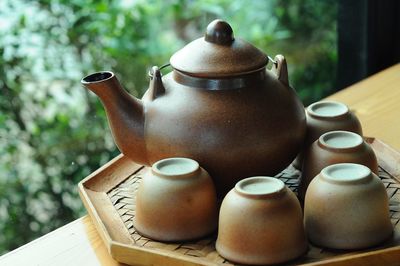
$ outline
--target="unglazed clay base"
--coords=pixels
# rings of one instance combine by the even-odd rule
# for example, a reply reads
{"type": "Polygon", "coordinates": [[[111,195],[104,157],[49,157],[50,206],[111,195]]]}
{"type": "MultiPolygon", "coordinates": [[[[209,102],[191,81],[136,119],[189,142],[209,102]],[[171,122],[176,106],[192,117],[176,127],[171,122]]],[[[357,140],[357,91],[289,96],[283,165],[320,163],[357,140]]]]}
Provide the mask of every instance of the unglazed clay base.
{"type": "Polygon", "coordinates": [[[361,136],[352,132],[346,131],[332,131],[322,135],[319,139],[320,142],[326,146],[331,148],[340,149],[344,149],[357,147],[363,143],[363,140],[361,136]]]}
{"type": "Polygon", "coordinates": [[[307,109],[308,112],[316,116],[323,117],[333,117],[340,116],[345,114],[349,111],[347,106],[339,102],[329,101],[320,101],[322,102],[317,102],[310,105],[307,109]]]}
{"type": "Polygon", "coordinates": [[[282,181],[275,178],[267,177],[250,177],[252,178],[248,178],[241,181],[236,184],[235,189],[239,191],[240,193],[248,195],[266,195],[275,193],[281,191],[285,186],[283,182],[282,181]]]}
{"type": "Polygon", "coordinates": [[[362,165],[350,163],[340,163],[342,164],[337,164],[329,166],[325,168],[321,171],[321,175],[328,180],[339,183],[341,182],[345,183],[346,182],[363,181],[371,176],[371,172],[369,168],[362,165]]]}
{"type": "Polygon", "coordinates": [[[190,174],[199,169],[199,165],[196,161],[186,158],[181,158],[177,157],[175,158],[169,158],[161,160],[156,163],[152,166],[152,170],[160,174],[167,176],[178,176],[190,174]]]}

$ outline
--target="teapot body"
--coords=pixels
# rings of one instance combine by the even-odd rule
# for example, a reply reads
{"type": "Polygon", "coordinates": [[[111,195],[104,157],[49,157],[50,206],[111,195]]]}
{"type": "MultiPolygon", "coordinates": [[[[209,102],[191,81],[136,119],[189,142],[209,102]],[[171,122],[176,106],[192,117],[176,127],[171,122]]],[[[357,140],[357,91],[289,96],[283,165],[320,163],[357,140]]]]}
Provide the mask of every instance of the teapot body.
{"type": "Polygon", "coordinates": [[[274,175],[288,166],[300,150],[304,140],[306,129],[304,108],[293,89],[279,80],[274,73],[264,68],[256,72],[228,79],[208,79],[191,77],[175,70],[162,77],[162,81],[165,91],[160,97],[150,98],[147,93],[142,97],[145,117],[144,128],[144,135],[147,153],[147,161],[149,165],[161,159],[171,157],[184,157],[191,158],[199,162],[210,174],[214,180],[219,197],[225,195],[239,180],[250,176],[265,175],[274,175]]]}
{"type": "Polygon", "coordinates": [[[212,175],[219,197],[223,197],[240,179],[260,175],[273,176],[290,164],[302,147],[306,131],[306,120],[304,108],[293,89],[289,85],[286,59],[280,54],[273,59],[246,41],[235,37],[229,24],[221,20],[215,20],[208,25],[205,36],[192,41],[169,58],[173,71],[163,77],[158,67],[152,67],[149,89],[141,100],[131,96],[125,91],[113,73],[108,71],[97,72],[82,79],[81,83],[98,96],[105,107],[111,130],[116,144],[122,153],[137,163],[151,165],[157,161],[171,157],[184,157],[196,160],[212,175]],[[271,70],[265,69],[270,59],[273,64],[271,70]]]}

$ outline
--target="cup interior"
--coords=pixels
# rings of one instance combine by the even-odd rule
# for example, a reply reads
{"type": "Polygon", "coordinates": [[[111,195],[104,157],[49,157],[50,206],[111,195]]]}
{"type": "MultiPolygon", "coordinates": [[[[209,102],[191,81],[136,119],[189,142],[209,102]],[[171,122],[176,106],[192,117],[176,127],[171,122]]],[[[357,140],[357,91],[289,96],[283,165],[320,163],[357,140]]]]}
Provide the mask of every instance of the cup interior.
{"type": "Polygon", "coordinates": [[[152,170],[156,172],[158,174],[165,176],[183,176],[194,172],[199,169],[199,164],[195,161],[191,159],[187,158],[180,158],[176,157],[178,158],[169,158],[161,160],[157,162],[152,166],[152,170]]]}
{"type": "Polygon", "coordinates": [[[326,146],[330,148],[337,149],[345,149],[357,147],[363,143],[363,140],[361,136],[355,133],[347,131],[332,131],[324,134],[320,136],[319,141],[321,143],[326,146]]]}
{"type": "Polygon", "coordinates": [[[361,181],[369,178],[371,174],[371,170],[367,167],[363,165],[351,163],[339,163],[341,164],[336,164],[325,167],[321,172],[322,176],[331,181],[338,182],[350,182],[361,181]]]}
{"type": "Polygon", "coordinates": [[[310,105],[307,109],[307,111],[311,114],[315,116],[322,117],[335,117],[340,116],[345,114],[349,111],[348,107],[344,104],[339,102],[329,101],[320,101],[322,102],[317,102],[310,105]]]}
{"type": "Polygon", "coordinates": [[[244,179],[240,181],[235,185],[235,189],[242,194],[247,195],[261,196],[262,195],[269,195],[277,193],[283,190],[285,186],[281,180],[275,178],[262,176],[255,176],[257,177],[252,177],[244,179]]]}

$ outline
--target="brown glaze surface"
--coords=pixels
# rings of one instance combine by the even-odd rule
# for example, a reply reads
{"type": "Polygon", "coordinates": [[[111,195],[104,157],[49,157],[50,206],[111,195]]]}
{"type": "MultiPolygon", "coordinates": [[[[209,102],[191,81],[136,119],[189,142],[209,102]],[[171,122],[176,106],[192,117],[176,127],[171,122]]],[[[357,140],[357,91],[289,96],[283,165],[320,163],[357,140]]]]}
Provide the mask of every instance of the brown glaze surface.
{"type": "Polygon", "coordinates": [[[390,219],[388,197],[384,186],[381,180],[367,168],[360,165],[355,165],[356,169],[352,173],[348,169],[344,169],[343,174],[329,174],[336,167],[343,167],[343,165],[354,167],[354,164],[336,164],[326,168],[311,182],[305,198],[304,215],[305,227],[310,241],[315,245],[335,249],[358,249],[370,247],[379,244],[387,239],[391,236],[393,229],[390,219]],[[359,174],[363,171],[367,174],[362,173],[363,177],[359,174]]]}
{"type": "MultiPolygon", "coordinates": [[[[294,158],[303,144],[306,128],[304,109],[295,92],[288,84],[286,60],[283,56],[277,56],[272,70],[265,70],[265,60],[263,65],[244,73],[236,73],[229,70],[232,76],[220,77],[211,74],[207,77],[201,78],[196,75],[188,75],[175,69],[170,73],[162,77],[157,68],[153,68],[150,86],[142,101],[130,97],[116,82],[105,79],[103,84],[101,80],[101,74],[97,73],[83,79],[83,84],[96,93],[101,99],[106,109],[116,143],[122,152],[133,160],[148,166],[161,159],[171,157],[187,157],[198,161],[211,175],[214,179],[218,194],[222,198],[240,179],[256,175],[274,175],[286,167],[294,158]],[[101,90],[95,89],[101,85],[101,90]],[[109,94],[116,95],[108,98],[109,94]]],[[[240,58],[231,63],[232,68],[243,63],[240,58]]],[[[212,43],[217,55],[221,45],[212,43]]],[[[254,46],[244,50],[259,51],[254,46]]],[[[223,49],[235,49],[232,44],[223,49]]]]}
{"type": "Polygon", "coordinates": [[[217,189],[221,194],[225,194],[239,180],[246,177],[256,175],[274,175],[289,164],[301,146],[305,131],[305,121],[301,103],[297,99],[294,91],[280,83],[272,73],[262,71],[260,78],[243,88],[217,90],[200,88],[193,88],[177,83],[170,73],[162,79],[167,93],[153,101],[145,101],[145,134],[148,163],[152,163],[160,159],[175,156],[192,158],[199,162],[204,168],[208,170],[215,181],[217,189]]]}
{"type": "Polygon", "coordinates": [[[229,260],[237,263],[258,265],[273,264],[285,262],[295,258],[303,254],[307,249],[307,243],[304,231],[302,217],[302,211],[299,202],[293,192],[285,186],[283,182],[274,178],[262,177],[254,177],[242,180],[227,194],[222,203],[220,211],[218,235],[216,246],[218,253],[229,260]],[[254,181],[266,178],[271,180],[267,182],[279,184],[272,184],[272,188],[267,187],[264,193],[261,188],[256,188],[257,184],[250,184],[252,188],[250,192],[240,188],[240,184],[245,182],[254,181]]]}
{"type": "Polygon", "coordinates": [[[322,135],[319,139],[314,142],[309,149],[305,151],[304,156],[303,168],[300,180],[299,189],[299,198],[303,199],[309,184],[315,176],[319,174],[323,168],[330,165],[340,163],[356,163],[364,165],[371,169],[376,174],[378,174],[378,164],[376,156],[370,145],[363,141],[362,137],[351,132],[345,131],[332,131],[322,135]],[[361,141],[359,142],[344,148],[335,148],[326,143],[323,139],[336,134],[342,134],[352,136],[357,136],[361,141]]]}
{"type": "Polygon", "coordinates": [[[124,90],[113,72],[106,72],[99,72],[89,75],[82,79],[81,83],[98,96],[103,104],[115,142],[120,151],[134,161],[140,164],[144,164],[148,165],[148,161],[146,157],[146,149],[144,139],[144,113],[142,101],[131,96],[124,90]]]}
{"type": "Polygon", "coordinates": [[[207,172],[196,163],[197,167],[188,169],[177,164],[172,166],[178,169],[179,173],[160,170],[159,165],[176,160],[193,161],[183,158],[170,158],[156,163],[144,178],[139,187],[136,199],[136,205],[135,228],[143,235],[156,240],[165,241],[182,241],[200,238],[211,233],[217,229],[217,204],[215,188],[211,179],[207,172]]]}
{"type": "Polygon", "coordinates": [[[231,27],[227,22],[220,20],[215,20],[208,25],[205,36],[193,41],[178,51],[171,57],[170,62],[173,68],[179,71],[193,76],[210,78],[211,77],[223,77],[239,75],[253,71],[264,67],[268,62],[268,56],[260,50],[249,43],[239,38],[235,38],[231,27]]]}

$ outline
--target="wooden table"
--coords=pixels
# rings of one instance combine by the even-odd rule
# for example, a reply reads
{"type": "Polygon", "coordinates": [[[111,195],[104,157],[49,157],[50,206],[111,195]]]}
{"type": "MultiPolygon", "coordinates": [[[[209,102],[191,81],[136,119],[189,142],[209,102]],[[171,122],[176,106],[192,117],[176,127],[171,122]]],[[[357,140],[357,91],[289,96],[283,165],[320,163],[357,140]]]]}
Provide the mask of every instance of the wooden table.
{"type": "MultiPolygon", "coordinates": [[[[0,257],[0,266],[37,265],[55,265],[59,266],[66,265],[105,265],[109,266],[122,265],[113,260],[108,253],[93,224],[88,216],[83,217],[64,226],[11,252],[0,257]]],[[[354,85],[331,96],[327,99],[337,100],[347,104],[358,116],[363,126],[364,135],[368,136],[372,136],[382,140],[398,150],[400,150],[400,63],[390,68],[366,79],[354,85]]]]}

